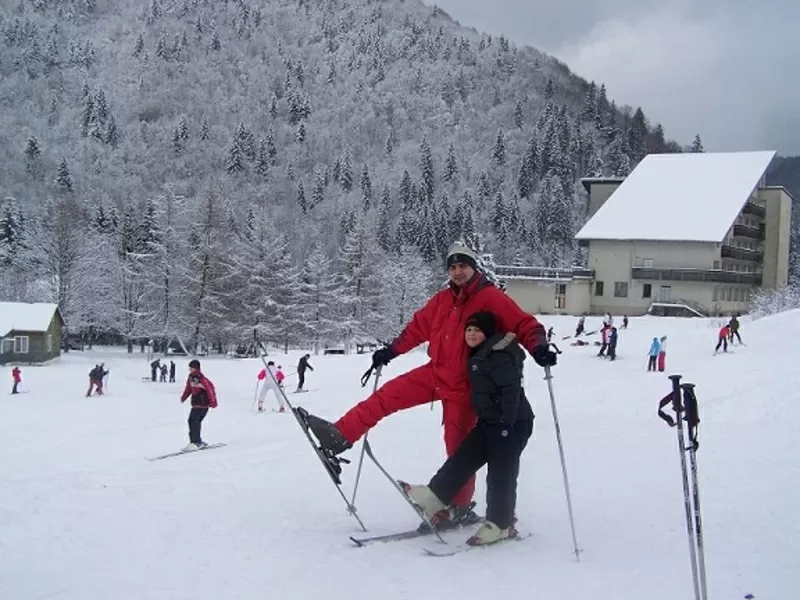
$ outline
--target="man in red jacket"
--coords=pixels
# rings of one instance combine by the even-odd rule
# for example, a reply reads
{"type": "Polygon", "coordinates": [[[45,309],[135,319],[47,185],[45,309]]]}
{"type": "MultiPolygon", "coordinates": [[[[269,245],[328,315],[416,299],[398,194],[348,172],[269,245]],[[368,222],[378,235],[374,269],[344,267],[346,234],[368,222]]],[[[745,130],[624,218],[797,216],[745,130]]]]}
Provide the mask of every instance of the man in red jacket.
{"type": "MultiPolygon", "coordinates": [[[[475,312],[493,312],[498,319],[498,331],[515,333],[520,342],[541,366],[556,365],[556,354],[549,350],[543,326],[531,315],[525,312],[509,297],[478,270],[477,257],[472,250],[462,244],[453,244],[449,250],[446,263],[449,279],[449,285],[437,293],[414,315],[403,331],[389,346],[373,353],[373,367],[384,366],[397,356],[427,341],[430,361],[389,381],[365,400],[356,405],[334,424],[308,413],[306,419],[322,448],[335,455],[344,452],[383,418],[394,412],[438,400],[443,402],[444,439],[447,455],[451,456],[475,425],[476,417],[470,403],[470,391],[467,373],[468,348],[463,335],[467,318],[475,312]]],[[[474,477],[456,494],[448,514],[438,519],[437,528],[444,529],[476,521],[477,517],[472,510],[475,481],[474,477]]]]}
{"type": "Polygon", "coordinates": [[[189,362],[189,373],[185,388],[180,399],[182,404],[191,394],[191,409],[188,421],[190,442],[184,450],[189,451],[202,449],[208,445],[201,438],[201,424],[208,412],[209,408],[217,408],[217,402],[214,385],[200,370],[200,362],[194,359],[189,362]]]}

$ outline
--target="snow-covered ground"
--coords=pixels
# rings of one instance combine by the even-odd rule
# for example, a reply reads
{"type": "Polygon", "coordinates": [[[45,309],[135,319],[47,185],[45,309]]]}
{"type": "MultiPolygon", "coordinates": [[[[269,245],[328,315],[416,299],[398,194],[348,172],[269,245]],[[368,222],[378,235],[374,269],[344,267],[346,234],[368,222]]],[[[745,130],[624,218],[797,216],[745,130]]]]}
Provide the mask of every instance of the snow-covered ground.
{"type": "MultiPolygon", "coordinates": [[[[227,447],[151,463],[144,459],[185,446],[187,406],[178,402],[188,361],[178,359],[179,384],[143,382],[149,371],[145,358],[120,351],[72,352],[48,367],[23,367],[23,395],[0,394],[0,599],[138,600],[304,598],[514,598],[670,600],[693,597],[676,433],[657,417],[657,401],[671,389],[666,375],[677,372],[696,384],[701,410],[699,465],[710,598],[800,598],[800,479],[799,474],[800,362],[794,347],[800,334],[800,311],[743,323],[744,346],[729,355],[712,356],[718,326],[707,320],[632,318],[629,330],[620,332],[617,363],[598,359],[594,348],[576,348],[559,339],[573,330],[575,318],[546,317],[564,351],[554,381],[571,483],[581,562],[574,560],[553,424],[542,370],[528,360],[525,383],[537,414],[535,434],[523,457],[518,507],[520,527],[535,534],[524,541],[445,558],[426,557],[420,549],[434,543],[426,538],[356,549],[347,537],[359,531],[289,413],[251,413],[258,361],[217,358],[203,359],[204,372],[216,383],[220,405],[204,422],[203,437],[208,442],[227,441],[227,447]],[[646,373],[646,353],[652,336],[669,335],[668,373],[646,373]],[[108,396],[84,398],[90,367],[102,359],[111,370],[108,396]]],[[[420,407],[386,419],[369,435],[375,451],[395,477],[425,483],[444,459],[439,405],[420,407]]],[[[370,359],[363,356],[312,357],[307,394],[288,397],[316,413],[333,419],[368,393],[358,382],[370,359]]],[[[360,515],[374,534],[415,527],[417,518],[371,464],[366,466],[357,503],[360,515]]],[[[416,351],[393,362],[384,372],[390,378],[426,360],[416,351]]],[[[290,373],[298,354],[276,357],[290,373]]],[[[356,464],[345,471],[345,490],[351,492],[356,464]]],[[[483,508],[482,474],[476,498],[483,508]]],[[[10,389],[9,368],[0,373],[10,389]]],[[[466,533],[447,538],[459,542],[466,533]]]]}

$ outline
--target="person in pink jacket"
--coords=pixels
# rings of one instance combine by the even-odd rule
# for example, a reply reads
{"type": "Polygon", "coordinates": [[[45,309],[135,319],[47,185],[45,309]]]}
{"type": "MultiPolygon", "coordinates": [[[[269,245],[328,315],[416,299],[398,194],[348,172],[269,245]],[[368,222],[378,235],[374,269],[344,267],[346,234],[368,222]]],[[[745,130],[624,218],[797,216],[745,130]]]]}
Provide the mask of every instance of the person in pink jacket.
{"type": "Polygon", "coordinates": [[[258,375],[258,380],[262,386],[258,398],[258,411],[263,413],[263,403],[268,392],[272,391],[278,400],[279,406],[279,412],[285,412],[285,406],[282,389],[282,383],[285,378],[279,366],[276,371],[274,361],[269,361],[266,368],[262,369],[258,375]],[[269,369],[269,374],[266,370],[269,369]]]}

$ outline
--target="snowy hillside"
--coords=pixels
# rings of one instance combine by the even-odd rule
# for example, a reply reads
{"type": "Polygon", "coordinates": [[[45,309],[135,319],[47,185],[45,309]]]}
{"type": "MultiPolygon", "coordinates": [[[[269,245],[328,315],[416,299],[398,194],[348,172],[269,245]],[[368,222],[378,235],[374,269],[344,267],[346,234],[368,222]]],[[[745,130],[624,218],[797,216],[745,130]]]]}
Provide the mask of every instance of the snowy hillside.
{"type": "MultiPolygon", "coordinates": [[[[250,412],[259,364],[253,360],[205,359],[204,371],[216,383],[220,405],[204,422],[204,439],[227,442],[227,447],[151,463],[145,459],[186,445],[186,408],[177,401],[183,385],[141,381],[148,375],[147,361],[117,352],[71,353],[49,367],[23,367],[23,395],[0,397],[0,598],[35,600],[169,600],[197,598],[450,598],[527,597],[579,600],[596,598],[670,600],[692,596],[676,434],[656,414],[658,400],[670,390],[667,374],[677,372],[696,384],[701,414],[699,464],[710,598],[797,598],[800,594],[795,545],[800,536],[797,420],[800,416],[795,388],[800,369],[792,344],[800,335],[800,310],[742,324],[743,345],[727,355],[712,356],[718,326],[709,320],[632,319],[630,329],[621,333],[616,363],[597,358],[594,347],[570,347],[565,339],[554,381],[571,482],[581,562],[573,558],[552,418],[542,371],[528,360],[525,383],[537,414],[536,431],[523,457],[518,504],[519,527],[535,534],[527,540],[447,558],[427,558],[420,549],[435,542],[421,539],[356,549],[347,539],[358,530],[289,414],[250,412]],[[646,354],[651,337],[669,335],[668,373],[646,373],[646,354]],[[101,359],[111,371],[108,396],[84,398],[88,370],[101,359]]],[[[374,450],[394,476],[425,483],[444,457],[438,404],[392,415],[369,434],[374,450]]],[[[306,395],[289,394],[290,400],[332,419],[366,395],[358,380],[370,360],[365,356],[312,357],[306,395]]],[[[393,532],[416,526],[417,518],[371,465],[366,466],[357,505],[371,533],[393,532]]],[[[389,378],[425,360],[417,351],[394,361],[385,372],[389,378]]],[[[548,318],[559,339],[574,328],[573,318],[548,318]]],[[[289,373],[299,356],[274,355],[289,373]]],[[[345,491],[352,490],[355,464],[345,470],[345,491]]],[[[484,489],[481,474],[477,499],[482,510],[484,489]]],[[[178,364],[179,381],[186,375],[185,359],[178,364]]],[[[447,539],[458,542],[466,535],[456,532],[447,539]]],[[[0,373],[10,383],[9,368],[0,373]]]]}

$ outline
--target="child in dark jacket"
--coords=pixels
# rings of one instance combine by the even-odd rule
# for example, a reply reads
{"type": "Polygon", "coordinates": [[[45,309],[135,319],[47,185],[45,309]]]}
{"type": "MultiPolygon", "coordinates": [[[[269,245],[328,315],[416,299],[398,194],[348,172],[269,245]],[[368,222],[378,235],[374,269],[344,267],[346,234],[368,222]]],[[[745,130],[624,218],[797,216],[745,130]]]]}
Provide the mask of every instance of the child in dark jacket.
{"type": "Polygon", "coordinates": [[[209,408],[217,408],[217,400],[214,385],[200,370],[200,362],[194,359],[189,362],[189,374],[184,391],[180,399],[182,404],[191,394],[191,409],[188,421],[190,442],[184,450],[189,451],[202,449],[208,445],[201,439],[201,425],[208,412],[209,408]]]}
{"type": "Polygon", "coordinates": [[[449,522],[448,507],[459,490],[484,464],[488,464],[486,520],[474,535],[466,541],[471,545],[485,545],[516,536],[515,515],[517,480],[521,455],[532,433],[534,415],[524,392],[522,383],[524,352],[517,342],[513,333],[505,334],[496,331],[496,318],[492,312],[480,312],[468,317],[465,332],[465,341],[471,349],[467,366],[471,389],[471,403],[478,417],[477,424],[453,455],[444,464],[426,486],[401,483],[407,494],[436,525],[438,521],[449,522]]]}

